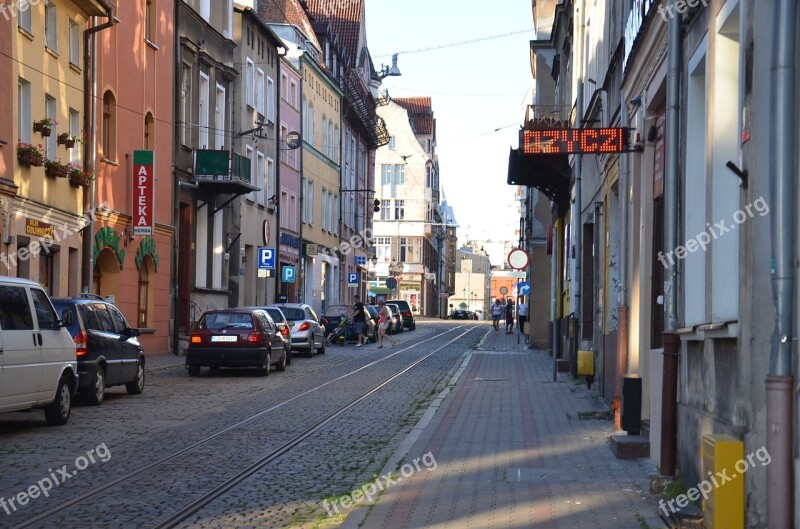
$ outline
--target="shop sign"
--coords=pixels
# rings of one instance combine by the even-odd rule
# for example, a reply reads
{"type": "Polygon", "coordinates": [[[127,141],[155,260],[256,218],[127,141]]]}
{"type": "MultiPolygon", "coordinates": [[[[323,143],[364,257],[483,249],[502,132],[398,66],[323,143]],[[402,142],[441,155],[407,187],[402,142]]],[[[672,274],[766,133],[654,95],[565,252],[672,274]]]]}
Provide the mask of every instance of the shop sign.
{"type": "Polygon", "coordinates": [[[54,239],[55,231],[54,227],[48,223],[34,219],[26,218],[25,229],[26,235],[39,238],[47,238],[54,239]]]}

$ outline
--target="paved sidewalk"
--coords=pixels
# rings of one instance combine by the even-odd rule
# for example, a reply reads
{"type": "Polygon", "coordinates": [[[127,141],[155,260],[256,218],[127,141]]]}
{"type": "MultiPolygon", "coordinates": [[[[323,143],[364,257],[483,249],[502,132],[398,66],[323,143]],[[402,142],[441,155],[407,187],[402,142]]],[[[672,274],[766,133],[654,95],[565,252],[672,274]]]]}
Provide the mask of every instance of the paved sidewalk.
{"type": "Polygon", "coordinates": [[[649,495],[648,477],[656,468],[649,460],[617,460],[609,448],[609,437],[614,431],[613,421],[579,418],[579,413],[607,409],[583,384],[576,384],[563,374],[553,383],[552,361],[547,352],[528,350],[522,336],[518,345],[516,332],[508,336],[502,328],[497,336],[491,328],[476,350],[468,353],[453,389],[443,400],[438,411],[413,443],[402,462],[435,458],[435,465],[422,466],[419,472],[390,460],[388,471],[399,469],[396,484],[390,484],[372,509],[352,511],[341,528],[385,529],[440,528],[573,528],[656,529],[664,526],[657,515],[657,501],[649,495]]]}
{"type": "Polygon", "coordinates": [[[145,365],[147,371],[155,371],[172,368],[180,367],[184,367],[185,363],[185,356],[180,356],[168,354],[152,355],[147,355],[145,352],[145,365]]]}

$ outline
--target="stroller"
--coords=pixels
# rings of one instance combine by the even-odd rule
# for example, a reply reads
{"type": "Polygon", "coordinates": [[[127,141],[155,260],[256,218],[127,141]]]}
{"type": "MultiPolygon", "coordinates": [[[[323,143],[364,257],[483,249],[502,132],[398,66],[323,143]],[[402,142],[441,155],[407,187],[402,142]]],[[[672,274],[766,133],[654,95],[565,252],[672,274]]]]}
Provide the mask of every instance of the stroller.
{"type": "Polygon", "coordinates": [[[352,318],[343,318],[340,322],[328,336],[326,342],[327,345],[336,345],[338,344],[344,346],[352,334],[352,318]]]}

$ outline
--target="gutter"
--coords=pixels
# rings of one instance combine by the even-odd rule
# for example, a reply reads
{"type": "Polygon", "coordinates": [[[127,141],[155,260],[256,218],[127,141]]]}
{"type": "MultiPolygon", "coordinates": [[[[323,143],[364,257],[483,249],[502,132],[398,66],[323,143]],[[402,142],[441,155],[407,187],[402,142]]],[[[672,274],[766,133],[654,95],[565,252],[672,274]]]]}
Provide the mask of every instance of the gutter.
{"type": "MultiPolygon", "coordinates": [[[[85,141],[83,145],[84,172],[96,172],[97,137],[96,102],[97,84],[96,80],[97,72],[96,62],[97,50],[95,34],[112,27],[119,22],[115,15],[115,10],[114,6],[108,6],[106,14],[108,21],[100,25],[95,25],[98,17],[93,17],[93,26],[84,30],[84,66],[85,70],[84,79],[84,119],[83,127],[85,131],[91,131],[91,141],[85,141]]],[[[93,178],[89,191],[83,190],[83,205],[84,213],[88,212],[88,223],[82,231],[83,236],[82,253],[82,274],[83,292],[91,293],[93,286],[94,255],[94,214],[93,210],[96,198],[97,178],[93,178]]]]}

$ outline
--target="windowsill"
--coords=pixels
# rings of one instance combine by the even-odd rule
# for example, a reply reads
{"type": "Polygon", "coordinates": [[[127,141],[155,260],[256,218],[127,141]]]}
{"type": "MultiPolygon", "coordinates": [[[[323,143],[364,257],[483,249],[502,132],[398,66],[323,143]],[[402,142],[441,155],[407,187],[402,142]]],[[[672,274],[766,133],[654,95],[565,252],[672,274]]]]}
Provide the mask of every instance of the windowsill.
{"type": "Polygon", "coordinates": [[[101,157],[100,160],[101,162],[115,167],[119,167],[119,163],[113,160],[105,158],[106,157],[101,157]]]}
{"type": "Polygon", "coordinates": [[[18,31],[21,33],[30,40],[33,41],[35,37],[34,36],[30,31],[20,26],[18,26],[18,31]]]}
{"type": "Polygon", "coordinates": [[[82,68],[78,65],[70,61],[69,64],[70,69],[79,74],[82,74],[83,72],[82,68]]]}
{"type": "Polygon", "coordinates": [[[155,328],[143,327],[141,327],[137,329],[139,330],[141,334],[155,334],[156,330],[155,328]]]}
{"type": "Polygon", "coordinates": [[[709,339],[737,338],[739,334],[739,330],[738,321],[731,321],[727,322],[721,322],[701,324],[690,327],[681,328],[675,332],[680,335],[681,341],[701,341],[709,339]]]}
{"type": "Polygon", "coordinates": [[[158,51],[160,50],[159,46],[150,40],[146,38],[145,37],[145,42],[148,46],[156,51],[158,51]]]}
{"type": "Polygon", "coordinates": [[[192,148],[189,146],[185,144],[181,144],[181,149],[185,151],[186,152],[192,152],[192,148]]]}
{"type": "Polygon", "coordinates": [[[57,51],[45,46],[45,51],[50,55],[56,59],[59,59],[59,55],[57,51]]]}

